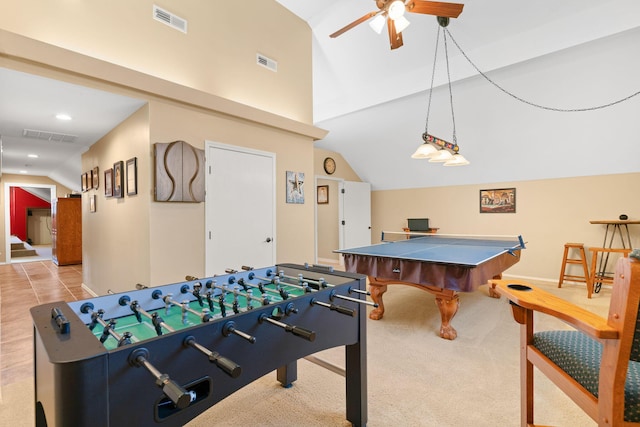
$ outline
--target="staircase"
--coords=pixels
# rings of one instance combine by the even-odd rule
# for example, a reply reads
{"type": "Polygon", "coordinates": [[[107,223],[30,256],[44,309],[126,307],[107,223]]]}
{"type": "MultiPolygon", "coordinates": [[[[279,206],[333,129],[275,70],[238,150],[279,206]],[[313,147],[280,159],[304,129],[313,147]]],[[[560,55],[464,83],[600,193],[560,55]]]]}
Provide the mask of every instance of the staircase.
{"type": "Polygon", "coordinates": [[[32,256],[37,256],[37,252],[27,244],[15,236],[11,236],[11,258],[23,257],[32,256]]]}

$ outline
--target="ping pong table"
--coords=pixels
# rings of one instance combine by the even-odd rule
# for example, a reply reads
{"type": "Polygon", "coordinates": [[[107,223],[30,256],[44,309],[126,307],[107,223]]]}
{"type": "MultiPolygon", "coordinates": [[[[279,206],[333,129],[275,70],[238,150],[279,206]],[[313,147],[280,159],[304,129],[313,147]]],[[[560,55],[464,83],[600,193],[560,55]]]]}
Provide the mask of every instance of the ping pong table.
{"type": "MultiPolygon", "coordinates": [[[[368,275],[371,297],[378,307],[371,312],[369,317],[374,320],[380,320],[384,314],[383,294],[387,291],[387,285],[394,284],[409,285],[426,291],[434,295],[441,314],[440,337],[452,340],[457,337],[457,332],[450,322],[459,308],[459,292],[470,292],[487,283],[489,279],[500,279],[503,272],[520,260],[521,250],[526,247],[521,236],[469,236],[428,234],[420,233],[382,232],[382,243],[362,247],[334,250],[343,255],[346,271],[368,275]]],[[[500,295],[490,286],[489,295],[498,299],[500,295]]]]}

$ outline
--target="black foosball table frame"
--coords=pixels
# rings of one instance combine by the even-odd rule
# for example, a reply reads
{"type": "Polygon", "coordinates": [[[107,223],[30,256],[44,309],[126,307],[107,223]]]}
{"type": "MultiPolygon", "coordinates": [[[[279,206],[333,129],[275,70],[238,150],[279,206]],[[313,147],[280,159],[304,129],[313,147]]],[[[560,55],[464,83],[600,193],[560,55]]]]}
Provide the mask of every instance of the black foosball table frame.
{"type": "Polygon", "coordinates": [[[181,299],[195,300],[194,288],[204,287],[207,278],[107,295],[71,303],[55,302],[33,307],[31,311],[34,327],[34,354],[36,427],[100,426],[182,426],[236,391],[274,370],[281,385],[289,388],[297,378],[297,360],[329,348],[345,346],[345,359],[346,419],[358,427],[367,426],[366,304],[366,276],[327,269],[323,267],[291,264],[281,264],[268,268],[243,271],[214,277],[217,283],[236,283],[281,271],[288,277],[302,277],[312,283],[312,289],[298,296],[264,305],[260,304],[236,313],[230,311],[225,317],[215,316],[199,324],[139,341],[129,341],[109,350],[88,327],[96,310],[104,310],[104,320],[132,315],[130,300],[149,311],[162,309],[166,305],[158,295],[179,295],[181,299]]]}

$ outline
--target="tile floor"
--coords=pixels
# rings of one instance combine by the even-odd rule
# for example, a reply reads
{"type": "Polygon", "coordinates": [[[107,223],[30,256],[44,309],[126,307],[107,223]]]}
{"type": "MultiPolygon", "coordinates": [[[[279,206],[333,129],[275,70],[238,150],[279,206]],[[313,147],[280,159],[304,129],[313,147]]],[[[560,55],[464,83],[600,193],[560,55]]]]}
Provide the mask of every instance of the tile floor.
{"type": "Polygon", "coordinates": [[[34,306],[45,303],[57,301],[73,301],[93,297],[87,291],[82,288],[82,265],[66,266],[57,267],[50,259],[44,261],[24,262],[0,265],[0,387],[33,377],[33,333],[31,317],[29,309],[34,306]]]}

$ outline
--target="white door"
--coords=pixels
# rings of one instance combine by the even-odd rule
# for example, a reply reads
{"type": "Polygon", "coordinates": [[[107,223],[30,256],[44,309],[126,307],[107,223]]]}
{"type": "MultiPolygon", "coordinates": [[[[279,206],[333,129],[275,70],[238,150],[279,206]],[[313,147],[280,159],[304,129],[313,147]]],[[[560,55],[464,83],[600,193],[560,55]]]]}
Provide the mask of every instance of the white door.
{"type": "Polygon", "coordinates": [[[205,200],[206,222],[205,275],[210,276],[223,273],[228,268],[239,270],[243,265],[257,268],[269,266],[275,263],[275,154],[226,145],[207,141],[207,175],[205,200]]]}
{"type": "Polygon", "coordinates": [[[343,249],[371,245],[371,189],[369,183],[344,181],[339,185],[340,197],[340,225],[341,229],[340,238],[340,248],[343,249]]]}

